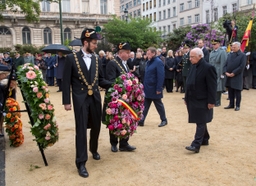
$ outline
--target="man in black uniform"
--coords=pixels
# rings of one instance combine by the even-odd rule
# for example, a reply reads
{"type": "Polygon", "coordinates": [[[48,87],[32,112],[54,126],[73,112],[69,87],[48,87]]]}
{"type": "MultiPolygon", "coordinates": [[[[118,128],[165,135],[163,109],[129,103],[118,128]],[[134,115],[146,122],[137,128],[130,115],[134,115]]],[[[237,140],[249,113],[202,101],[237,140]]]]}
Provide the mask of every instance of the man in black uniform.
{"type": "Polygon", "coordinates": [[[98,38],[95,30],[91,29],[86,29],[82,32],[81,39],[83,46],[79,52],[67,55],[63,71],[63,85],[62,87],[63,103],[65,110],[71,110],[70,86],[72,89],[72,97],[74,108],[76,131],[76,165],[78,169],[79,175],[83,177],[88,177],[89,175],[85,167],[85,164],[88,158],[87,145],[87,128],[91,128],[90,135],[89,149],[92,155],[95,160],[99,160],[100,156],[98,152],[98,139],[100,131],[101,123],[101,117],[102,111],[100,91],[99,92],[98,86],[101,86],[103,88],[107,88],[113,83],[104,79],[103,72],[98,58],[93,54],[95,49],[97,48],[97,42],[98,38]]]}
{"type": "MultiPolygon", "coordinates": [[[[127,64],[127,60],[129,59],[129,53],[130,55],[131,46],[128,44],[130,43],[120,43],[117,48],[118,54],[118,56],[114,59],[108,62],[107,66],[106,67],[106,79],[112,81],[110,82],[114,82],[116,78],[120,76],[122,72],[123,73],[127,73],[129,72],[129,68],[127,64]]],[[[134,147],[128,144],[129,137],[125,139],[120,139],[119,144],[119,150],[122,151],[132,151],[136,149],[136,147],[134,147]]],[[[118,151],[117,146],[118,142],[118,138],[114,135],[109,132],[110,137],[111,149],[112,152],[116,152],[118,151]]],[[[105,112],[107,104],[105,100],[104,104],[102,120],[103,123],[105,123],[105,120],[106,112],[105,112]]],[[[108,91],[107,89],[106,92],[108,91]]]]}

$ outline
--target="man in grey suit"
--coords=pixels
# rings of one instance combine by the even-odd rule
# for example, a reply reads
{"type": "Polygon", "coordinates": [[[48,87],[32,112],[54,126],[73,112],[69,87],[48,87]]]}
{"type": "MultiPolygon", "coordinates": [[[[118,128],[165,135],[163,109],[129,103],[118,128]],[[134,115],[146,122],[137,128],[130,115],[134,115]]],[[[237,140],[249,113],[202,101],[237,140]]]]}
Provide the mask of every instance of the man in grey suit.
{"type": "Polygon", "coordinates": [[[246,56],[240,49],[241,43],[239,42],[236,42],[232,43],[232,53],[229,54],[227,60],[225,67],[225,73],[227,77],[226,86],[228,89],[229,101],[230,99],[229,105],[224,109],[230,109],[235,107],[235,111],[239,111],[240,109],[241,96],[241,92],[243,89],[243,72],[245,68],[246,64],[247,57],[246,56]],[[235,102],[235,98],[236,100],[236,105],[235,102]]]}
{"type": "Polygon", "coordinates": [[[220,41],[216,39],[211,41],[213,48],[212,52],[210,53],[209,62],[209,63],[215,67],[217,75],[217,88],[216,101],[215,106],[217,107],[221,105],[221,95],[222,93],[225,89],[225,82],[224,78],[225,76],[224,67],[226,63],[227,58],[227,54],[225,50],[220,47],[220,41]]]}

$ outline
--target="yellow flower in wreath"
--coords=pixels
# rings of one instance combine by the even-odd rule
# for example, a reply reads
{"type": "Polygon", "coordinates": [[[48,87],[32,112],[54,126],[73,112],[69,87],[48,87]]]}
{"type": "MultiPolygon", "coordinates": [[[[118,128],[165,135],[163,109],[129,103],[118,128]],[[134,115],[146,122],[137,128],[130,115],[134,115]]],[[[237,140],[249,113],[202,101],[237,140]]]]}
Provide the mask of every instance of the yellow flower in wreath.
{"type": "Polygon", "coordinates": [[[11,116],[11,113],[7,113],[6,117],[9,118],[11,118],[12,114],[11,116]]]}

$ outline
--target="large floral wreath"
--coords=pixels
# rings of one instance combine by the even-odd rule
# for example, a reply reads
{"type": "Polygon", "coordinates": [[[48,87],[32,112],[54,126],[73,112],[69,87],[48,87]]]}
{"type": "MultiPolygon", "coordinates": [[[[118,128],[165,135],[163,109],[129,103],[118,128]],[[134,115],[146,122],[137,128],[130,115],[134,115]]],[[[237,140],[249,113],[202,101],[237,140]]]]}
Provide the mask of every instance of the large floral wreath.
{"type": "Polygon", "coordinates": [[[18,103],[15,99],[11,98],[9,98],[6,100],[5,109],[6,113],[4,121],[5,121],[5,125],[6,131],[9,136],[10,144],[10,146],[17,147],[21,145],[24,141],[24,136],[22,130],[22,123],[20,118],[21,116],[20,112],[15,112],[20,110],[20,107],[18,103]]]}
{"type": "Polygon", "coordinates": [[[54,114],[54,107],[51,103],[49,97],[49,91],[47,85],[43,80],[41,71],[39,70],[38,66],[28,63],[23,66],[19,67],[17,72],[18,78],[20,82],[20,87],[23,93],[25,100],[29,107],[31,112],[31,116],[34,122],[33,126],[31,128],[31,133],[35,136],[35,140],[43,149],[49,146],[51,146],[57,141],[59,136],[58,131],[58,126],[54,114]]]}
{"type": "Polygon", "coordinates": [[[128,74],[123,74],[116,79],[114,84],[112,88],[110,88],[106,94],[105,98],[107,103],[107,107],[105,111],[106,112],[106,116],[104,124],[106,124],[111,133],[120,138],[126,138],[133,135],[136,130],[139,121],[142,116],[142,113],[144,109],[144,97],[145,97],[143,89],[143,85],[139,82],[137,77],[136,77],[131,73],[126,73],[128,74]]]}

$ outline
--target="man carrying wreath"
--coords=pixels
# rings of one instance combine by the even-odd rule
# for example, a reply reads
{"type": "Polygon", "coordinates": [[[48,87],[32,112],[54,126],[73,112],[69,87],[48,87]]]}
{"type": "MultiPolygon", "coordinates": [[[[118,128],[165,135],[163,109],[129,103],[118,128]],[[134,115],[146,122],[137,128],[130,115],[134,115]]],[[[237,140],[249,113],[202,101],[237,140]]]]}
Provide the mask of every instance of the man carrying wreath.
{"type": "MultiPolygon", "coordinates": [[[[129,68],[127,64],[127,60],[129,59],[129,55],[131,50],[131,45],[130,47],[129,43],[125,42],[126,43],[121,43],[117,46],[118,56],[114,59],[108,62],[107,66],[106,67],[106,79],[112,82],[123,73],[127,73],[129,72],[129,68]]],[[[122,151],[133,151],[137,148],[128,144],[129,137],[125,138],[123,138],[119,140],[119,150],[122,151]]],[[[113,152],[117,152],[118,151],[117,146],[118,142],[118,138],[113,134],[109,131],[111,147],[111,151],[113,152]]],[[[106,124],[106,109],[107,105],[106,98],[105,98],[103,110],[102,122],[106,124]]],[[[108,90],[106,90],[107,94],[108,90]]]]}
{"type": "Polygon", "coordinates": [[[70,86],[72,89],[72,97],[74,108],[76,132],[76,165],[78,169],[79,175],[83,177],[88,177],[89,175],[85,167],[85,164],[88,158],[87,145],[87,128],[91,128],[90,135],[89,149],[92,154],[94,160],[100,160],[100,156],[98,152],[98,139],[100,131],[101,125],[101,117],[102,109],[100,92],[98,86],[102,87],[107,89],[112,83],[104,79],[103,71],[99,59],[94,54],[94,52],[97,47],[97,43],[98,37],[95,30],[91,29],[85,29],[82,33],[80,38],[83,46],[79,52],[67,55],[63,71],[63,84],[62,88],[63,104],[66,111],[72,110],[71,109],[70,86]]]}

